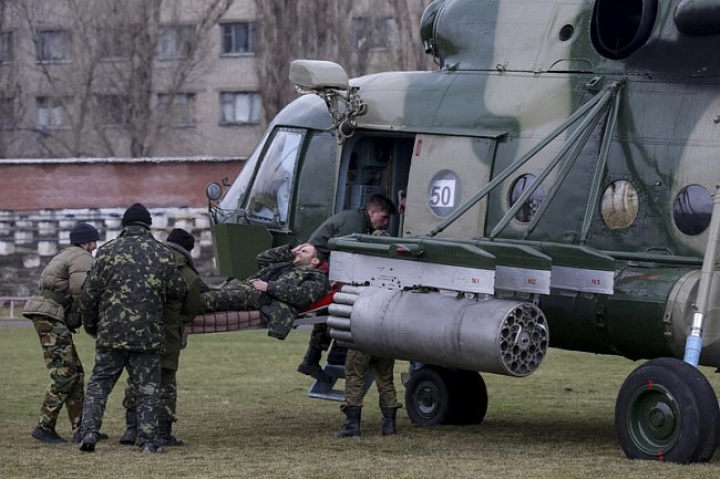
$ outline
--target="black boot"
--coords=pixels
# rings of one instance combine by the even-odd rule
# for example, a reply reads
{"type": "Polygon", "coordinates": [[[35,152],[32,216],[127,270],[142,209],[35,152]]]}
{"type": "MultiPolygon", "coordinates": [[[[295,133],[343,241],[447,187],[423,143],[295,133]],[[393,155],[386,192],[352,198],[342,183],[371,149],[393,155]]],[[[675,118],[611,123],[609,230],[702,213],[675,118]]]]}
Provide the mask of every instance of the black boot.
{"type": "Polygon", "coordinates": [[[166,447],[171,446],[184,446],[185,444],[183,440],[172,435],[172,421],[168,418],[159,418],[156,433],[155,444],[158,446],[162,446],[166,447]]]}
{"type": "Polygon", "coordinates": [[[33,438],[46,443],[64,443],[68,441],[58,435],[54,428],[48,428],[38,425],[33,430],[31,434],[33,438]]]}
{"type": "Polygon", "coordinates": [[[297,371],[303,374],[308,375],[322,382],[332,382],[330,376],[325,373],[319,363],[322,356],[322,349],[310,345],[303,360],[297,367],[297,371]]]}
{"type": "Polygon", "coordinates": [[[397,408],[393,407],[383,407],[381,409],[383,417],[381,428],[381,433],[383,436],[394,435],[397,433],[396,422],[396,416],[397,408]]]}
{"type": "Polygon", "coordinates": [[[96,445],[99,439],[99,433],[94,432],[90,432],[84,434],[81,440],[79,449],[84,452],[94,452],[96,445]]]}
{"type": "Polygon", "coordinates": [[[334,434],[336,438],[353,437],[360,436],[361,434],[360,428],[361,414],[361,407],[353,406],[346,406],[343,411],[346,416],[346,421],[342,428],[334,434]]]}
{"type": "Polygon", "coordinates": [[[126,429],[123,435],[119,441],[122,444],[130,445],[134,445],[137,437],[137,414],[135,408],[126,408],[126,429]]]}

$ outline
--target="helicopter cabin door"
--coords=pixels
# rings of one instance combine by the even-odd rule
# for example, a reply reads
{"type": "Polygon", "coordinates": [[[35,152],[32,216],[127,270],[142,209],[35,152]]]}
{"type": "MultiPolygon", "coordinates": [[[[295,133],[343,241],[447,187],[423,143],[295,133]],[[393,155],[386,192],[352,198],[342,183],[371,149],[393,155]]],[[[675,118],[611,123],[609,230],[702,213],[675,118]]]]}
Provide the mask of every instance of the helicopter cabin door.
{"type": "MultiPolygon", "coordinates": [[[[418,134],[415,139],[407,191],[407,201],[402,236],[426,235],[439,223],[474,195],[489,181],[497,142],[496,138],[418,134]]],[[[439,235],[446,237],[469,238],[482,236],[485,222],[487,200],[483,199],[464,214],[439,235]]]]}

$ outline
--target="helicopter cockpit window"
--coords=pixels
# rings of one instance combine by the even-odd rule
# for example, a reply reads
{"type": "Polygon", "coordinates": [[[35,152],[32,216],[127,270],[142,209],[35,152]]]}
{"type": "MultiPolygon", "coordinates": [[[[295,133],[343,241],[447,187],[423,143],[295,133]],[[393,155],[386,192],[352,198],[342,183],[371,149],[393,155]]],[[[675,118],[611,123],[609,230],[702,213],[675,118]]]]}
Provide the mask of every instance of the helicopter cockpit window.
{"type": "Polygon", "coordinates": [[[246,213],[250,218],[272,221],[282,225],[287,223],[291,193],[302,135],[297,132],[285,130],[279,130],[267,150],[265,156],[259,169],[249,198],[246,213]]]}
{"type": "MultiPolygon", "coordinates": [[[[519,221],[526,223],[530,221],[544,200],[546,195],[544,188],[541,184],[526,201],[516,214],[515,218],[519,221]]],[[[511,208],[515,204],[524,191],[528,189],[536,180],[536,176],[529,174],[524,174],[516,179],[513,183],[508,199],[511,208]]]]}
{"type": "Polygon", "coordinates": [[[674,202],[673,209],[673,217],[676,227],[686,235],[693,236],[703,233],[709,226],[713,207],[711,195],[707,189],[699,185],[690,185],[680,190],[674,202]]]}
{"type": "Polygon", "coordinates": [[[592,19],[591,34],[592,42],[597,52],[609,59],[624,59],[642,47],[648,40],[652,32],[656,19],[658,7],[658,0],[596,0],[592,19]]]}
{"type": "Polygon", "coordinates": [[[607,186],[601,198],[600,209],[601,216],[606,226],[611,229],[616,230],[627,228],[634,223],[637,217],[639,208],[639,203],[637,191],[633,184],[625,180],[617,180],[607,186]]]}

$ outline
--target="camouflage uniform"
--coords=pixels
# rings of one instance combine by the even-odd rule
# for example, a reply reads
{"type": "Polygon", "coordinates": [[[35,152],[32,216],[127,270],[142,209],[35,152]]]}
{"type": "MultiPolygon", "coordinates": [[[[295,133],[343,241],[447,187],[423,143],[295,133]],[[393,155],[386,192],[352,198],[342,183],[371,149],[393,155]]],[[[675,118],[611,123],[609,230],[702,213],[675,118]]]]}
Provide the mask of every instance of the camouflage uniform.
{"type": "MultiPolygon", "coordinates": [[[[326,257],[330,256],[330,250],[328,243],[331,238],[345,236],[357,233],[364,234],[368,234],[373,231],[373,227],[367,212],[364,208],[357,210],[349,210],[340,212],[325,220],[313,233],[308,242],[326,257]]],[[[322,351],[326,351],[329,349],[332,339],[329,334],[327,324],[325,323],[319,323],[314,326],[310,336],[309,345],[312,348],[317,348],[322,351]]]]}
{"type": "Polygon", "coordinates": [[[261,270],[251,276],[247,280],[233,283],[227,288],[217,291],[211,291],[203,294],[205,312],[237,310],[241,311],[258,310],[268,325],[268,335],[283,340],[291,330],[293,322],[299,311],[311,305],[329,292],[330,286],[326,274],[320,270],[297,267],[293,263],[293,254],[288,244],[262,252],[257,258],[261,270]],[[261,279],[269,284],[266,292],[257,291],[249,281],[255,279],[261,279]]]}
{"type": "Polygon", "coordinates": [[[164,343],[163,314],[165,302],[186,296],[186,287],[176,268],[173,254],[161,243],[155,240],[147,227],[130,223],[117,239],[106,244],[98,250],[95,263],[89,274],[81,297],[80,310],[83,326],[89,334],[97,336],[95,366],[87,388],[82,423],[83,435],[99,432],[108,396],[125,367],[137,387],[138,444],[153,443],[158,409],[160,380],[160,357],[164,343]]]}
{"type": "Polygon", "coordinates": [[[39,425],[46,429],[54,430],[61,408],[65,405],[74,432],[79,427],[82,415],[84,392],[84,370],[73,342],[72,334],[79,325],[78,318],[75,312],[84,280],[94,261],[91,253],[80,247],[73,245],[63,250],[53,258],[41,274],[39,282],[39,293],[26,302],[22,314],[32,321],[39,337],[46,366],[50,372],[51,382],[45,394],[40,413],[39,425]]]}
{"type": "Polygon", "coordinates": [[[381,408],[400,408],[394,384],[394,359],[375,356],[353,349],[348,349],[345,366],[346,379],[345,384],[345,404],[342,409],[349,406],[356,407],[361,407],[363,402],[365,377],[369,370],[373,372],[379,395],[379,404],[381,408]]]}
{"type": "MultiPolygon", "coordinates": [[[[194,319],[202,307],[201,291],[208,288],[200,278],[194,261],[189,252],[170,241],[164,244],[171,249],[175,259],[178,270],[187,288],[187,294],[182,298],[170,300],[166,303],[163,319],[165,338],[164,351],[160,359],[161,365],[160,408],[158,412],[158,418],[173,421],[177,420],[176,414],[177,394],[176,373],[179,366],[180,351],[184,348],[183,326],[194,319]]],[[[123,404],[126,409],[136,410],[136,385],[129,376],[123,404]]]]}

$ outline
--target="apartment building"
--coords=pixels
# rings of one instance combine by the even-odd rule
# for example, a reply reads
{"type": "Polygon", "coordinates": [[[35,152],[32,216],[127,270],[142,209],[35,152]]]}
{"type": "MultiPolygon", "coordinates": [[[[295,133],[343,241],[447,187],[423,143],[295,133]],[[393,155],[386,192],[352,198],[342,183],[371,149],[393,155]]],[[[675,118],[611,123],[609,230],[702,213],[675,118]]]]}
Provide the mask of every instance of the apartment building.
{"type": "MultiPolygon", "coordinates": [[[[265,36],[258,35],[258,5],[269,11],[268,3],[244,0],[9,0],[0,3],[0,158],[207,156],[240,158],[248,155],[267,125],[262,96],[265,79],[257,77],[287,62],[287,58],[263,57],[257,53],[271,48],[258,42],[273,43],[299,26],[265,23],[265,36]],[[268,32],[272,28],[285,31],[268,32]]],[[[324,17],[325,24],[315,28],[340,28],[332,19],[350,15],[341,35],[349,37],[351,47],[375,52],[375,62],[366,62],[361,72],[385,70],[379,56],[397,36],[393,31],[394,20],[390,13],[379,13],[371,25],[362,11],[380,11],[373,5],[414,4],[412,26],[417,24],[426,0],[394,0],[389,2],[337,0],[334,4],[336,18],[324,17]],[[370,26],[379,30],[369,35],[370,26]]],[[[320,2],[298,0],[317,9],[320,2]]],[[[321,30],[312,36],[326,38],[321,30]]],[[[316,49],[308,54],[323,57],[316,49]]],[[[295,50],[302,53],[304,44],[295,50]]]]}
{"type": "Polygon", "coordinates": [[[71,157],[188,156],[242,157],[248,155],[264,128],[264,118],[255,70],[255,18],[254,1],[245,0],[232,2],[211,0],[162,2],[94,0],[15,0],[5,2],[0,34],[0,157],[14,158],[71,157]],[[162,6],[153,12],[151,4],[162,6]]]}

